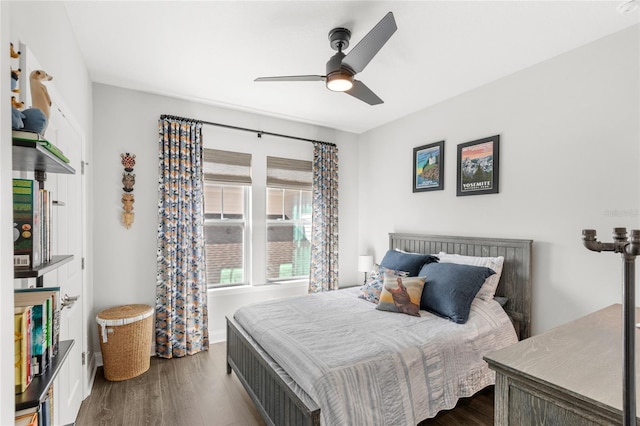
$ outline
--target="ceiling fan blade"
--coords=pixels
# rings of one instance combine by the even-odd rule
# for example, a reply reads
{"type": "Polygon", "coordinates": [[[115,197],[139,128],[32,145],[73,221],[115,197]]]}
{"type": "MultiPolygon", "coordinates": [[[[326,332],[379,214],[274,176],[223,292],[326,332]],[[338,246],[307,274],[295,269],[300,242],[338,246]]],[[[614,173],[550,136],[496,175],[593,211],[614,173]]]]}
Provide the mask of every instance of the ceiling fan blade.
{"type": "Polygon", "coordinates": [[[287,76],[265,77],[260,77],[253,80],[257,82],[264,81],[324,81],[326,78],[326,76],[314,75],[299,75],[295,76],[287,76]]]}
{"type": "Polygon", "coordinates": [[[346,93],[370,105],[375,105],[382,104],[383,100],[380,98],[363,83],[358,80],[353,80],[353,87],[349,90],[344,93],[346,93]]]}
{"type": "Polygon", "coordinates": [[[353,49],[343,58],[342,63],[350,68],[357,73],[362,71],[394,33],[398,29],[392,12],[389,12],[353,49]]]}

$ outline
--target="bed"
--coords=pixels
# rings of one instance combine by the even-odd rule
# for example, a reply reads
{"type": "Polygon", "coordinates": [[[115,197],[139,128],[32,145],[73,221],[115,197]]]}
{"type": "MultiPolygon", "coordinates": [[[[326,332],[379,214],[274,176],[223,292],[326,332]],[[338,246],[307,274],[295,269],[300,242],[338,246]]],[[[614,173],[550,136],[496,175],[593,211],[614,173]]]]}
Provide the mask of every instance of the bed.
{"type": "MultiPolygon", "coordinates": [[[[398,355],[392,353],[393,363],[389,367],[359,362],[366,358],[378,361],[376,354],[358,354],[367,351],[366,347],[344,356],[355,359],[353,366],[330,369],[331,377],[320,376],[326,360],[330,368],[332,356],[334,365],[345,346],[337,339],[335,351],[324,351],[326,344],[313,348],[321,351],[322,362],[314,361],[306,367],[301,367],[310,353],[304,345],[313,345],[314,333],[313,324],[307,324],[310,340],[294,334],[287,343],[276,346],[268,341],[268,335],[280,332],[271,331],[271,322],[251,321],[252,316],[257,317],[261,309],[286,311],[291,309],[322,310],[330,306],[352,310],[351,322],[358,326],[358,318],[370,318],[361,315],[369,315],[365,301],[354,307],[348,299],[354,297],[349,291],[343,290],[317,298],[307,298],[312,304],[301,309],[297,305],[257,305],[257,310],[239,317],[249,329],[255,327],[253,336],[234,318],[227,318],[227,373],[235,372],[267,423],[278,425],[308,425],[353,423],[353,419],[366,419],[366,424],[391,424],[390,419],[409,419],[396,424],[416,423],[444,408],[452,408],[458,397],[468,396],[488,384],[487,376],[475,377],[472,385],[464,387],[464,377],[460,390],[453,392],[447,390],[450,385],[437,377],[429,383],[431,372],[441,370],[440,376],[449,374],[446,364],[451,364],[452,356],[432,356],[426,344],[420,353],[413,349],[402,350],[398,355]],[[384,369],[403,369],[417,360],[424,371],[422,379],[413,369],[404,387],[394,382],[393,392],[386,392],[384,369]],[[344,412],[369,404],[378,397],[375,389],[384,389],[387,402],[390,394],[397,397],[390,413],[372,410],[362,413],[344,412]],[[430,400],[425,400],[419,388],[426,379],[430,400]],[[336,375],[341,376],[349,385],[337,384],[336,375]],[[318,382],[309,380],[317,376],[323,379],[318,382]],[[433,369],[424,367],[430,363],[434,365],[433,369]],[[362,403],[363,398],[370,402],[362,403]]],[[[389,248],[418,253],[453,253],[470,256],[503,256],[505,260],[496,295],[506,298],[505,309],[520,340],[529,337],[531,312],[531,240],[523,240],[405,234],[389,234],[389,248]]],[[[484,323],[475,324],[485,314],[477,314],[483,309],[503,310],[496,302],[474,302],[475,313],[463,327],[483,329],[484,323]]],[[[431,322],[426,326],[438,330],[438,335],[457,325],[440,318],[424,318],[431,322]]],[[[390,328],[404,327],[405,315],[392,314],[385,317],[385,321],[390,328]]],[[[465,349],[461,346],[446,349],[460,355],[465,349]]],[[[480,341],[468,345],[487,350],[480,341]]],[[[403,348],[405,344],[398,334],[398,345],[403,348]]],[[[478,376],[479,371],[470,371],[470,376],[478,376]]],[[[417,329],[410,334],[420,336],[417,329]]]]}

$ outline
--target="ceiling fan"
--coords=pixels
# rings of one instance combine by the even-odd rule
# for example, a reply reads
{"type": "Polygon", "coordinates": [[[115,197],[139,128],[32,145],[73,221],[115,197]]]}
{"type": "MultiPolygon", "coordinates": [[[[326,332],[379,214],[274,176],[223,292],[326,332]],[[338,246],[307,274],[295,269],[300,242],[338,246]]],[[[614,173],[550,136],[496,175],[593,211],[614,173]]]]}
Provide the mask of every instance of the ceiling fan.
{"type": "Polygon", "coordinates": [[[258,82],[269,81],[325,81],[327,88],[333,91],[344,92],[370,105],[376,105],[384,102],[362,82],[353,78],[357,73],[361,72],[390,38],[397,29],[396,23],[393,15],[390,11],[369,32],[359,43],[346,54],[342,51],[349,46],[351,34],[350,30],[343,28],[334,28],[329,33],[330,46],[338,52],[330,58],[326,65],[326,75],[304,75],[290,76],[260,77],[253,80],[258,82]]]}

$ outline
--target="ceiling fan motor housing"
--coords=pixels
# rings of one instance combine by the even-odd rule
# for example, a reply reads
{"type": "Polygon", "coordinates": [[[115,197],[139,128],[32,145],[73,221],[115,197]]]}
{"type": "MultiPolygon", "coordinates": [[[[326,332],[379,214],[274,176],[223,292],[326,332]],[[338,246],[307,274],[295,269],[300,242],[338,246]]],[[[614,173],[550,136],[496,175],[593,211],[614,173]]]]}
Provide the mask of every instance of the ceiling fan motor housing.
{"type": "Polygon", "coordinates": [[[356,74],[342,63],[343,58],[347,55],[341,52],[337,52],[327,61],[326,66],[326,75],[344,70],[347,73],[353,75],[356,74]]]}
{"type": "Polygon", "coordinates": [[[335,91],[344,91],[350,89],[353,83],[353,77],[356,73],[341,62],[346,55],[341,51],[339,51],[330,58],[326,65],[326,84],[329,89],[335,91]],[[337,80],[344,82],[340,85],[337,80]],[[339,86],[335,86],[338,82],[339,86]]]}
{"type": "Polygon", "coordinates": [[[342,28],[335,28],[330,31],[328,36],[330,41],[331,48],[339,52],[348,48],[351,35],[350,29],[342,28]]]}

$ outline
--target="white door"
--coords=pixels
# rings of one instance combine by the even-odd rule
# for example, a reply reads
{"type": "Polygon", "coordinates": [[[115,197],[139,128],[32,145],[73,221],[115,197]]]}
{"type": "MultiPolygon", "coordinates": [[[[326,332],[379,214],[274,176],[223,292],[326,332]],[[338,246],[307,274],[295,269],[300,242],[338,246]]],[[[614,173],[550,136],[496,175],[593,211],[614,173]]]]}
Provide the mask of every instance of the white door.
{"type": "Polygon", "coordinates": [[[76,174],[49,174],[44,187],[52,191],[52,199],[56,201],[52,208],[52,254],[70,254],[74,256],[72,261],[62,266],[54,273],[45,276],[45,286],[60,286],[61,301],[66,295],[72,298],[78,298],[76,302],[60,311],[60,340],[74,340],[74,344],[68,357],[54,383],[54,425],[65,425],[74,423],[83,399],[83,388],[85,369],[83,365],[82,355],[86,348],[85,335],[83,328],[84,321],[83,302],[83,270],[82,266],[83,252],[83,186],[81,168],[82,154],[82,138],[57,108],[52,108],[49,128],[46,131],[46,138],[58,147],[70,160],[70,165],[76,170],[76,174]]]}

